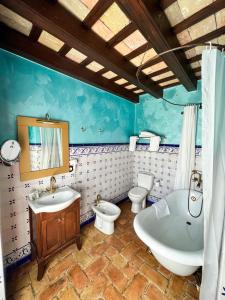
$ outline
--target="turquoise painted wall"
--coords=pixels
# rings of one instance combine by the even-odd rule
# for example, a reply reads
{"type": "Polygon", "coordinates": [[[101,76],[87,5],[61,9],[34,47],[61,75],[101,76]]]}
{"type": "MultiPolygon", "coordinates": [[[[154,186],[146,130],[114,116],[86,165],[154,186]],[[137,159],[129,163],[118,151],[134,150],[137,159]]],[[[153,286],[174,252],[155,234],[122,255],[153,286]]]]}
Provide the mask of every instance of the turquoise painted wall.
{"type": "MultiPolygon", "coordinates": [[[[183,119],[183,115],[180,115],[184,108],[177,106],[175,106],[168,104],[164,101],[153,97],[146,94],[141,97],[140,103],[135,106],[135,113],[136,117],[135,128],[135,134],[137,134],[142,130],[148,130],[156,133],[166,137],[166,138],[162,140],[162,143],[167,144],[179,144],[180,142],[181,132],[183,119]]],[[[183,86],[181,85],[164,90],[164,98],[176,103],[201,103],[201,82],[199,81],[197,86],[197,90],[192,92],[187,92],[183,86]]],[[[201,110],[199,110],[198,115],[198,121],[196,141],[196,145],[201,145],[201,110]]]]}
{"type": "MultiPolygon", "coordinates": [[[[70,143],[80,144],[91,143],[127,143],[130,135],[137,134],[142,130],[149,130],[167,137],[161,142],[168,144],[179,144],[182,125],[183,117],[180,113],[183,109],[180,107],[170,105],[147,94],[142,96],[139,104],[135,105],[121,98],[75,79],[22,58],[18,56],[0,49],[0,109],[1,113],[0,124],[0,143],[6,139],[12,138],[16,138],[17,133],[16,124],[16,116],[19,115],[39,117],[44,117],[47,112],[54,118],[69,121],[70,133],[70,143]],[[87,130],[83,133],[80,128],[84,126],[87,130]],[[102,134],[97,130],[103,129],[102,134]]],[[[164,90],[164,97],[169,100],[178,103],[197,103],[201,102],[201,82],[198,82],[198,86],[197,91],[187,92],[183,86],[178,86],[164,90]]],[[[201,145],[201,111],[199,111],[198,128],[196,143],[201,145]]]]}
{"type": "Polygon", "coordinates": [[[1,113],[0,122],[0,143],[6,139],[15,139],[17,134],[16,123],[16,115],[39,117],[44,117],[47,111],[52,118],[69,121],[70,135],[70,143],[119,143],[128,142],[129,136],[133,134],[134,118],[134,104],[112,94],[99,89],[75,79],[32,62],[13,54],[0,49],[0,109],[1,113]],[[88,129],[84,132],[80,131],[82,126],[88,129]],[[99,133],[98,129],[103,129],[103,133],[99,133]]]}

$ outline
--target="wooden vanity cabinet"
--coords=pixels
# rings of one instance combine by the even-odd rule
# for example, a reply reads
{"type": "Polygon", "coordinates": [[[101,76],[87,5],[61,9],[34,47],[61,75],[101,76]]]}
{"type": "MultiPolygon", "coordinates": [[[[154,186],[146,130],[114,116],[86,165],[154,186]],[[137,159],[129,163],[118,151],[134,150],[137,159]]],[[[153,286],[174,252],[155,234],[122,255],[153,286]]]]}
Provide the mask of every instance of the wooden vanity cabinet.
{"type": "Polygon", "coordinates": [[[41,280],[43,276],[46,264],[50,258],[58,252],[75,242],[79,251],[81,249],[80,226],[80,199],[78,199],[65,209],[58,212],[48,213],[44,213],[34,214],[30,208],[30,225],[31,245],[32,259],[37,259],[38,267],[38,271],[37,280],[41,280]]]}

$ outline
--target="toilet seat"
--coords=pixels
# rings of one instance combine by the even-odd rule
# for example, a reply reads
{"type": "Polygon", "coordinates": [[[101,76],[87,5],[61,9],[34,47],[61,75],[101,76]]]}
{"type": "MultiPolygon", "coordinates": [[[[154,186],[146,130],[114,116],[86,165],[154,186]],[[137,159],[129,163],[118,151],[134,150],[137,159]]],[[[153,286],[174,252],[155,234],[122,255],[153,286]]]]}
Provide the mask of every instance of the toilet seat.
{"type": "Polygon", "coordinates": [[[133,188],[129,191],[128,196],[132,197],[134,199],[141,199],[145,197],[146,197],[146,196],[148,192],[145,188],[139,187],[135,187],[133,188]]]}

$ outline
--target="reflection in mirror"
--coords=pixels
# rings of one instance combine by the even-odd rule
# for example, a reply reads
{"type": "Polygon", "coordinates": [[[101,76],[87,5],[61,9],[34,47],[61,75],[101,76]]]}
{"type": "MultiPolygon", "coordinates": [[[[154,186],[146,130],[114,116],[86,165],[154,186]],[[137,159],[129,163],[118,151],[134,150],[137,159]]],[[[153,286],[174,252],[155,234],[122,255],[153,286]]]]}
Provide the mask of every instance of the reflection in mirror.
{"type": "Polygon", "coordinates": [[[35,171],[40,170],[52,168],[61,167],[63,166],[62,140],[62,128],[49,128],[34,126],[28,126],[29,138],[30,161],[30,165],[31,171],[35,171]]]}

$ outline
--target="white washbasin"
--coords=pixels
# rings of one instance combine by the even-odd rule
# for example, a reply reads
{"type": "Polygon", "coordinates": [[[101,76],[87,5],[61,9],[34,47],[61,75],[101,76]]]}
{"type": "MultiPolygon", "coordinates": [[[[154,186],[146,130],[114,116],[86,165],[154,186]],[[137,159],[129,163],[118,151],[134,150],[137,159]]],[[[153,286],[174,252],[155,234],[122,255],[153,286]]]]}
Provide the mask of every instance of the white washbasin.
{"type": "Polygon", "coordinates": [[[47,192],[42,194],[42,196],[35,200],[28,200],[28,204],[35,214],[37,214],[43,212],[56,212],[64,209],[71,205],[74,201],[81,197],[80,193],[67,186],[65,187],[59,188],[53,193],[51,193],[47,192]]]}

